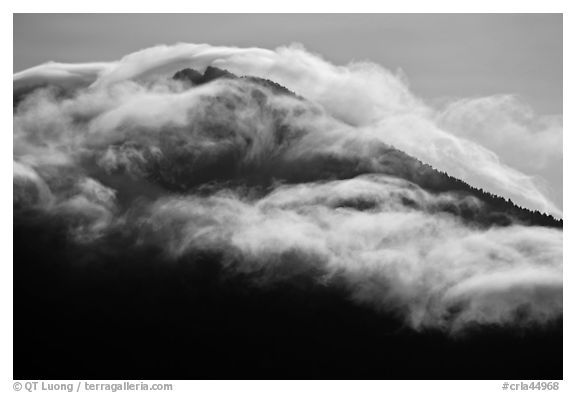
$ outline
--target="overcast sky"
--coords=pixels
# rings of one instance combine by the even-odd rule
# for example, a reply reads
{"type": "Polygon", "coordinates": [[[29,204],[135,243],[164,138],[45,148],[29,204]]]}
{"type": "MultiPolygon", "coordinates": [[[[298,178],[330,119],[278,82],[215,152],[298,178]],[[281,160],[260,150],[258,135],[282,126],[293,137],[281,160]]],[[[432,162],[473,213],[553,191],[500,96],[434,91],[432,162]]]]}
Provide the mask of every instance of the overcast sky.
{"type": "Polygon", "coordinates": [[[337,64],[345,64],[353,60],[371,60],[393,70],[400,68],[406,73],[412,90],[431,101],[460,97],[480,96],[503,93],[520,95],[541,114],[562,114],[562,14],[476,14],[472,15],[452,14],[275,14],[54,14],[15,14],[14,19],[14,72],[48,61],[77,62],[115,60],[130,52],[157,44],[171,44],[179,42],[208,43],[216,45],[255,46],[272,49],[281,45],[297,42],[337,64]]]}

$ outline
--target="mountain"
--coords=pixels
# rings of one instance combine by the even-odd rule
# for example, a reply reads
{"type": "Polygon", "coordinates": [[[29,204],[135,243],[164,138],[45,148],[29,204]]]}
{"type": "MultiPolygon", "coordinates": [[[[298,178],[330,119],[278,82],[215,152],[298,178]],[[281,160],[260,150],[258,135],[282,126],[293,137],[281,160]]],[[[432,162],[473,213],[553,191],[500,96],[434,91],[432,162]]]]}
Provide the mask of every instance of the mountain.
{"type": "Polygon", "coordinates": [[[183,69],[175,73],[172,78],[175,80],[185,81],[193,85],[199,85],[207,83],[217,79],[223,78],[236,79],[237,76],[225,70],[216,67],[208,66],[202,74],[195,70],[190,68],[183,69]]]}
{"type": "Polygon", "coordinates": [[[119,89],[50,91],[20,108],[15,101],[13,206],[14,302],[14,379],[562,379],[562,220],[517,206],[511,201],[473,187],[387,144],[332,133],[340,124],[316,106],[274,81],[209,67],[203,72],[188,68],[160,81],[161,89],[135,83],[119,89]]]}
{"type": "MultiPolygon", "coordinates": [[[[429,165],[391,146],[380,149],[380,162],[384,169],[382,173],[404,179],[416,184],[425,190],[435,194],[448,192],[464,196],[473,196],[484,203],[482,207],[461,206],[457,208],[451,203],[437,207],[443,211],[460,217],[465,221],[475,223],[485,227],[493,225],[504,226],[516,223],[524,225],[532,225],[563,228],[563,220],[542,212],[532,210],[516,205],[513,201],[472,186],[463,181],[444,172],[440,172],[429,165]]],[[[239,77],[229,71],[209,66],[203,74],[191,68],[186,68],[175,73],[171,79],[185,82],[192,86],[202,85],[222,78],[227,79],[236,79],[261,86],[277,94],[285,94],[302,99],[293,92],[278,83],[262,78],[247,76],[239,77]]],[[[343,160],[330,163],[338,168],[334,170],[340,179],[349,178],[360,175],[365,169],[357,162],[343,160]]],[[[294,182],[305,180],[299,177],[291,177],[287,173],[282,176],[294,182]]],[[[315,180],[313,176],[306,180],[315,180]]]]}
{"type": "Polygon", "coordinates": [[[203,74],[193,69],[189,68],[183,69],[175,73],[172,77],[172,79],[189,83],[192,86],[205,84],[217,79],[239,79],[253,83],[269,89],[278,94],[287,94],[296,97],[298,96],[296,94],[287,88],[273,81],[263,78],[251,76],[244,76],[240,77],[226,70],[211,66],[208,66],[203,74]]]}

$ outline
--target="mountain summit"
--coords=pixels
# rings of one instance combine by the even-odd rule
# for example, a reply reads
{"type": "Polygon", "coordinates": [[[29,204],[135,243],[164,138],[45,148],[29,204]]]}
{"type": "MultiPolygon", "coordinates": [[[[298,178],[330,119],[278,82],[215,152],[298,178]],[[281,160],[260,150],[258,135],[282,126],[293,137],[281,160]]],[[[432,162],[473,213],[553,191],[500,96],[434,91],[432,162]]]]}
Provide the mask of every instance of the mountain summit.
{"type": "Polygon", "coordinates": [[[231,73],[226,70],[211,66],[208,66],[203,74],[191,68],[182,69],[174,74],[172,78],[176,80],[187,82],[193,85],[201,85],[213,81],[213,80],[222,78],[235,79],[238,77],[232,73],[231,73]]]}
{"type": "MultiPolygon", "coordinates": [[[[510,200],[474,187],[459,179],[451,176],[445,172],[440,172],[429,165],[391,146],[381,146],[378,151],[379,172],[411,182],[434,194],[447,193],[459,194],[464,200],[466,196],[478,199],[483,204],[466,203],[455,206],[451,201],[436,207],[440,211],[457,216],[461,219],[484,226],[489,226],[493,225],[502,226],[518,223],[529,225],[538,225],[561,228],[563,224],[562,219],[557,219],[548,214],[530,210],[516,205],[510,200]]],[[[224,69],[208,66],[203,74],[191,68],[185,68],[175,73],[172,79],[187,83],[192,86],[197,86],[221,79],[235,80],[255,84],[272,95],[277,94],[287,94],[303,99],[285,87],[271,80],[252,76],[244,76],[240,77],[224,69]]],[[[304,173],[294,174],[287,177],[287,181],[316,180],[314,173],[322,172],[322,166],[329,162],[331,175],[336,178],[345,179],[360,175],[366,170],[361,163],[350,159],[336,160],[332,157],[325,162],[321,161],[316,163],[316,168],[311,168],[304,173]]],[[[285,126],[282,130],[278,125],[279,137],[290,132],[285,126]]],[[[405,200],[407,205],[413,202],[405,200]]],[[[264,105],[261,100],[258,105],[264,105]]],[[[278,123],[283,122],[279,118],[278,123]]]]}

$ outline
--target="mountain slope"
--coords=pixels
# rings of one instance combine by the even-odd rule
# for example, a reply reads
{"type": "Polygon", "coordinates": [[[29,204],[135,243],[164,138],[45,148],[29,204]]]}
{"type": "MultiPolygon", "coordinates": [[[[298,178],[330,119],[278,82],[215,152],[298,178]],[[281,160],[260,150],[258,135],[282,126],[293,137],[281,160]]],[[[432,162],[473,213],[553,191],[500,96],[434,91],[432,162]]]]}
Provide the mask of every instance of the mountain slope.
{"type": "MultiPolygon", "coordinates": [[[[562,228],[563,221],[548,214],[530,210],[516,205],[510,200],[474,187],[444,172],[439,172],[431,166],[416,159],[391,146],[381,148],[378,153],[381,164],[381,171],[386,174],[404,179],[414,183],[428,191],[434,193],[450,192],[475,197],[484,203],[483,207],[456,209],[450,204],[439,208],[447,212],[461,217],[468,222],[474,222],[484,226],[495,225],[509,225],[514,223],[562,228]]],[[[295,93],[284,87],[272,81],[251,76],[239,77],[225,70],[210,66],[202,73],[189,68],[179,71],[174,75],[173,79],[186,82],[193,86],[202,85],[221,78],[232,79],[240,79],[269,89],[274,93],[286,94],[297,97],[295,93]]],[[[356,176],[367,170],[355,162],[341,162],[334,163],[338,168],[334,175],[338,178],[348,178],[356,176]]],[[[286,175],[287,180],[296,182],[303,179],[293,179],[286,175]]]]}
{"type": "Polygon", "coordinates": [[[515,206],[512,202],[474,188],[378,140],[357,134],[355,129],[332,118],[318,106],[270,80],[238,76],[210,66],[204,73],[189,69],[176,73],[171,81],[133,81],[117,85],[62,92],[50,89],[14,107],[14,379],[255,379],[259,378],[410,379],[562,379],[562,221],[515,206]]]}

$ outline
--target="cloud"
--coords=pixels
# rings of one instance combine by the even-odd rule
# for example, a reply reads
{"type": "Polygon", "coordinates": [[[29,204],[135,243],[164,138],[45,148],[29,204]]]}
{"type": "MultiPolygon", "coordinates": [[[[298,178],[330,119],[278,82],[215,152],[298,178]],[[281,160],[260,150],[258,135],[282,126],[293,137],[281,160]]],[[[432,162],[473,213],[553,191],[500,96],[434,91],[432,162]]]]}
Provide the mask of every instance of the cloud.
{"type": "MultiPolygon", "coordinates": [[[[562,230],[525,226],[488,227],[475,218],[485,210],[482,202],[472,196],[447,192],[429,193],[418,185],[420,179],[440,176],[390,146],[396,147],[470,183],[544,210],[561,214],[532,177],[514,169],[512,157],[503,159],[496,153],[501,145],[482,144],[483,122],[505,103],[494,102],[486,113],[472,109],[475,105],[454,103],[439,113],[414,96],[401,78],[376,65],[366,63],[337,67],[298,47],[283,47],[275,51],[184,44],[146,49],[105,65],[73,68],[51,64],[18,74],[18,83],[56,82],[72,91],[65,96],[50,88],[34,91],[14,110],[14,193],[16,206],[65,219],[73,241],[86,245],[116,230],[132,233],[136,244],[156,244],[172,260],[201,251],[216,251],[229,274],[242,273],[267,286],[305,274],[321,285],[343,286],[353,300],[396,315],[414,329],[433,328],[456,332],[479,323],[527,326],[546,323],[562,316],[562,230]],[[247,79],[220,80],[190,88],[167,77],[185,65],[200,68],[212,64],[234,72],[269,78],[290,88],[303,97],[281,94],[247,79]],[[477,124],[467,121],[469,112],[478,113],[480,131],[453,131],[461,124],[477,124]]],[[[502,140],[521,141],[525,132],[516,131],[502,140]]],[[[549,165],[544,152],[541,167],[549,165]]]]}
{"type": "Polygon", "coordinates": [[[49,62],[17,73],[13,75],[13,89],[14,95],[31,88],[48,85],[57,86],[68,89],[73,89],[90,85],[106,70],[113,67],[113,63],[94,63],[72,64],[49,62]]]}
{"type": "Polygon", "coordinates": [[[541,180],[535,179],[534,183],[545,191],[548,187],[554,202],[562,205],[561,191],[562,187],[562,159],[563,145],[562,116],[538,116],[527,105],[522,103],[518,97],[506,95],[495,96],[471,99],[463,99],[449,104],[438,116],[439,123],[451,133],[474,141],[490,149],[500,157],[504,163],[523,172],[537,175],[541,180]]]}
{"type": "Polygon", "coordinates": [[[13,201],[15,206],[32,206],[49,204],[52,198],[52,194],[49,188],[41,177],[37,174],[35,170],[24,164],[14,161],[13,164],[13,185],[14,183],[13,201]]]}
{"type": "MultiPolygon", "coordinates": [[[[94,79],[93,87],[109,86],[125,80],[140,80],[174,72],[185,67],[204,68],[209,65],[222,67],[241,75],[252,75],[273,80],[320,105],[334,118],[358,128],[367,128],[383,141],[393,145],[420,159],[473,185],[504,196],[524,206],[562,216],[557,204],[562,202],[561,181],[557,171],[562,162],[557,148],[561,140],[561,124],[556,120],[549,126],[556,131],[539,133],[537,138],[540,144],[528,133],[497,119],[510,118],[510,101],[505,99],[486,98],[480,101],[457,101],[439,112],[428,106],[410,91],[403,77],[372,63],[352,63],[346,66],[336,66],[296,45],[269,50],[257,48],[215,47],[205,44],[179,44],[171,46],[161,46],[145,49],[128,55],[116,62],[98,66],[87,65],[88,70],[97,69],[88,79],[94,79]],[[541,162],[540,167],[522,163],[521,155],[536,151],[534,162],[541,162]],[[464,113],[474,113],[473,127],[464,113]],[[551,168],[543,170],[541,165],[552,160],[551,168]],[[467,102],[468,110],[463,109],[463,102],[467,102]]],[[[67,73],[74,67],[82,69],[82,65],[66,65],[52,64],[17,73],[19,84],[27,80],[35,80],[47,75],[67,73]]],[[[73,82],[77,79],[75,75],[68,78],[73,82]]]]}
{"type": "Polygon", "coordinates": [[[433,213],[435,203],[460,203],[455,196],[434,196],[394,178],[373,176],[333,182],[283,186],[264,198],[253,201],[228,192],[204,198],[190,197],[162,199],[150,206],[150,215],[139,224],[150,228],[151,240],[165,245],[174,258],[199,249],[224,252],[230,269],[252,274],[268,282],[282,273],[281,279],[305,272],[323,284],[343,283],[355,301],[368,304],[379,310],[399,314],[409,326],[418,329],[433,327],[456,332],[475,324],[526,326],[553,320],[562,314],[562,234],[559,230],[516,226],[484,230],[469,228],[450,215],[433,213]],[[361,201],[370,202],[369,209],[357,210],[348,206],[362,206],[361,201]],[[414,200],[418,210],[405,205],[405,199],[414,200]]]}

